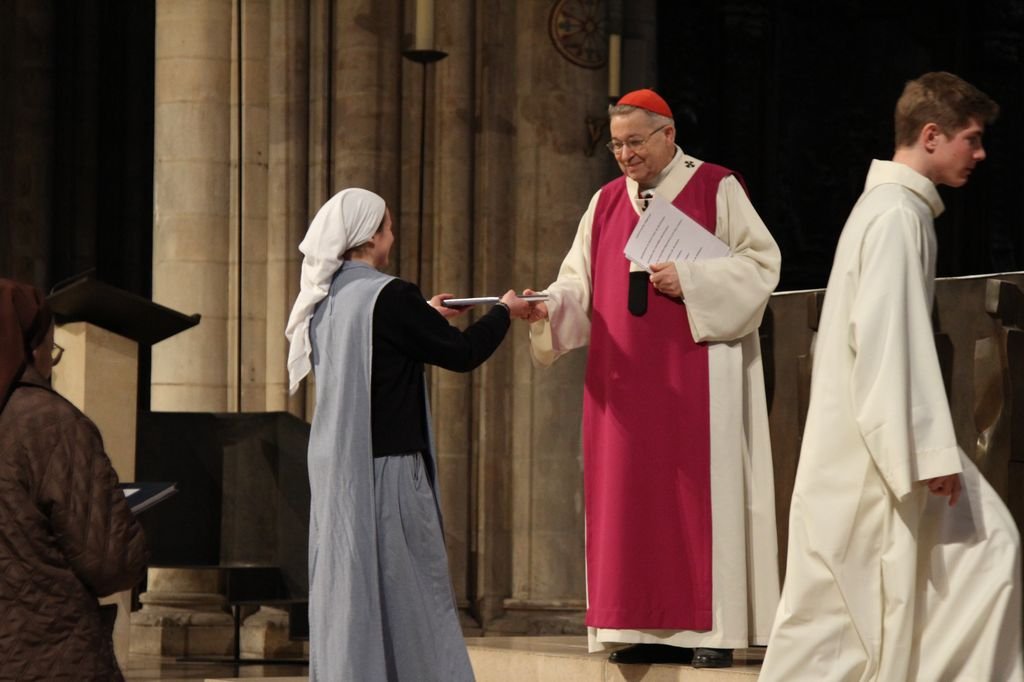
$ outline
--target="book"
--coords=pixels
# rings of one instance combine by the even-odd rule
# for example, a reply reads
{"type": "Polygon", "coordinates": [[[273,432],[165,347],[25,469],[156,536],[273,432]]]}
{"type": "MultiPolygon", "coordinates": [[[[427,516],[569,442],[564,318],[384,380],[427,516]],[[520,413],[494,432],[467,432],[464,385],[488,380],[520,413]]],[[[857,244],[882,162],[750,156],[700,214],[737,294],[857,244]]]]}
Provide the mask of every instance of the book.
{"type": "Polygon", "coordinates": [[[122,482],[117,485],[123,492],[131,510],[137,514],[153,506],[178,492],[175,482],[122,482]]]}
{"type": "MultiPolygon", "coordinates": [[[[482,304],[495,304],[502,300],[498,296],[486,296],[484,297],[453,298],[442,301],[443,306],[452,308],[461,307],[467,307],[482,304]]],[[[544,301],[548,300],[548,295],[544,294],[536,294],[532,295],[524,295],[519,297],[525,301],[544,301]]]]}

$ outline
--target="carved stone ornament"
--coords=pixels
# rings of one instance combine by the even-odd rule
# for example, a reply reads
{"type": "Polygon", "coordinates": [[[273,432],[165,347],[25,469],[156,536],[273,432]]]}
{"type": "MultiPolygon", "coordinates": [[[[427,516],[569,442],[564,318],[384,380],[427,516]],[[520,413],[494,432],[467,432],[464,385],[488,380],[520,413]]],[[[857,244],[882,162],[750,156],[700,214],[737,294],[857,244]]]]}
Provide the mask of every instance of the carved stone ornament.
{"type": "Polygon", "coordinates": [[[607,59],[607,41],[605,4],[599,0],[559,0],[553,5],[549,25],[549,30],[552,42],[559,53],[572,63],[585,68],[596,69],[604,66],[607,59]]]}

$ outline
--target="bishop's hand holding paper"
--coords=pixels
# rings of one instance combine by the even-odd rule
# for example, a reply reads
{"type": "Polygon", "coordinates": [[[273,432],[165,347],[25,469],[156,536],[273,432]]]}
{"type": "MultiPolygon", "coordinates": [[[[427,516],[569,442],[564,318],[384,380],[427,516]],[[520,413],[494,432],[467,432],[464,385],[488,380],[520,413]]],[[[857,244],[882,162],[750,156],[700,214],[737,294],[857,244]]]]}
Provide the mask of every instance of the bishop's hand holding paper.
{"type": "Polygon", "coordinates": [[[650,280],[655,289],[662,294],[683,299],[683,294],[679,280],[678,273],[673,262],[651,264],[650,268],[652,273],[650,280]]]}

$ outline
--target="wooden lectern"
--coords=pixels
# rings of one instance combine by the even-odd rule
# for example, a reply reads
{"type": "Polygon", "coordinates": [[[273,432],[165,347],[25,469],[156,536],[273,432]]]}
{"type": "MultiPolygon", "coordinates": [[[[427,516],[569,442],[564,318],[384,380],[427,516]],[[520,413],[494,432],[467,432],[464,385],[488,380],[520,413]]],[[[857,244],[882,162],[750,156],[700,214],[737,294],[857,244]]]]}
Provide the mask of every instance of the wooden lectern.
{"type": "MultiPolygon", "coordinates": [[[[186,315],[105,283],[87,274],[58,285],[47,299],[56,320],[55,342],[65,349],[62,360],[53,370],[52,384],[55,389],[95,422],[103,438],[105,448],[121,481],[135,481],[136,465],[136,430],[138,383],[138,349],[140,344],[151,345],[199,324],[200,314],[186,315]]],[[[115,653],[123,668],[127,661],[131,593],[125,592],[104,599],[103,603],[117,603],[119,608],[114,630],[115,653]]]]}

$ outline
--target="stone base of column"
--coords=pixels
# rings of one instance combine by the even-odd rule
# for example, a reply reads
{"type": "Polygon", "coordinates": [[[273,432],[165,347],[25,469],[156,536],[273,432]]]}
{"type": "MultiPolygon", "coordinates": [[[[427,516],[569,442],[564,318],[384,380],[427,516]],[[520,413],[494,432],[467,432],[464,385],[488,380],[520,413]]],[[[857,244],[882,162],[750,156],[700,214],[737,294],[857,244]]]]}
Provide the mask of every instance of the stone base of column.
{"type": "Polygon", "coordinates": [[[482,626],[476,617],[469,611],[468,606],[464,606],[460,604],[458,611],[459,620],[461,629],[465,637],[478,637],[484,634],[482,626]]]}
{"type": "Polygon", "coordinates": [[[308,642],[289,639],[289,614],[287,610],[262,605],[255,613],[244,619],[241,629],[241,652],[243,657],[260,658],[293,658],[300,659],[308,657],[308,642]]]}
{"type": "Polygon", "coordinates": [[[487,635],[585,635],[587,631],[585,624],[585,604],[578,600],[527,600],[509,599],[504,601],[505,613],[486,625],[487,635]]]}
{"type": "Polygon", "coordinates": [[[230,656],[233,650],[233,620],[227,609],[227,602],[222,592],[222,576],[217,568],[152,568],[148,568],[147,591],[138,597],[143,607],[132,614],[130,625],[130,653],[165,656],[200,656],[221,655],[230,656]]]}

